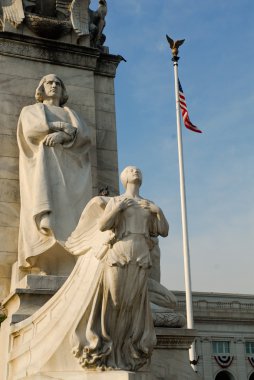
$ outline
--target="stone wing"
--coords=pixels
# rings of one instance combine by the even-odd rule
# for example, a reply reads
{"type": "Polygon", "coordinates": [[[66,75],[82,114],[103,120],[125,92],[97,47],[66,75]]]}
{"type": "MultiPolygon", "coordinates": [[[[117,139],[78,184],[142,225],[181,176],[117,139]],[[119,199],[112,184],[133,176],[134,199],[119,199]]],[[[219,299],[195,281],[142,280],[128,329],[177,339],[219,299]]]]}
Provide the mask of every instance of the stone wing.
{"type": "Polygon", "coordinates": [[[59,12],[63,13],[66,17],[68,17],[70,13],[70,0],[56,0],[56,8],[59,12]]]}
{"type": "Polygon", "coordinates": [[[92,250],[96,258],[102,259],[106,253],[109,247],[110,242],[115,235],[110,231],[100,232],[98,225],[98,221],[102,215],[107,204],[110,198],[108,197],[98,197],[100,196],[94,198],[88,203],[83,212],[76,228],[66,242],[65,246],[69,252],[70,252],[74,255],[82,255],[92,250]]]}
{"type": "Polygon", "coordinates": [[[80,36],[89,35],[89,5],[90,1],[88,0],[73,0],[71,4],[70,10],[71,12],[71,21],[74,29],[76,33],[80,36]]]}
{"type": "Polygon", "coordinates": [[[2,10],[3,23],[6,21],[8,21],[14,25],[16,27],[17,27],[21,24],[25,17],[24,12],[22,0],[1,0],[0,2],[2,10]]]}

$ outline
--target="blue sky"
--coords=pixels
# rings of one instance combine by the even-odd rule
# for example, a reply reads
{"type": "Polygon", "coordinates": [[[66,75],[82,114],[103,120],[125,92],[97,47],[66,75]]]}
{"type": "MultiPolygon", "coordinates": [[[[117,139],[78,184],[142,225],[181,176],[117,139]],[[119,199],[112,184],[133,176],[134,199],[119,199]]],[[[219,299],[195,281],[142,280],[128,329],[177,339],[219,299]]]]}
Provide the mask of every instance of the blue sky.
{"type": "Polygon", "coordinates": [[[173,66],[165,35],[169,34],[174,39],[187,39],[180,50],[179,74],[186,97],[191,120],[205,133],[201,135],[183,129],[183,135],[191,264],[193,290],[223,292],[254,293],[253,277],[254,259],[254,151],[253,147],[254,135],[253,117],[254,111],[254,22],[254,0],[108,0],[109,11],[105,31],[110,52],[124,56],[128,61],[119,66],[115,83],[118,139],[119,171],[130,164],[139,166],[143,173],[142,195],[156,202],[163,210],[169,221],[171,230],[168,238],[161,240],[162,262],[162,283],[171,289],[184,289],[184,283],[177,146],[176,133],[173,66]]]}

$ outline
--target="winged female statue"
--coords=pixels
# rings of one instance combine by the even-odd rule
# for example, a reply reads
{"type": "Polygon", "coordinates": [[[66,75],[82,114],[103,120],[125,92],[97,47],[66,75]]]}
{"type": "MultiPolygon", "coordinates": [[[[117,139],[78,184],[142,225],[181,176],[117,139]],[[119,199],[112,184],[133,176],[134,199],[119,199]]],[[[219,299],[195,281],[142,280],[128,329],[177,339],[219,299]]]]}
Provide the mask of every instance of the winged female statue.
{"type": "MultiPolygon", "coordinates": [[[[168,224],[163,213],[159,207],[138,195],[142,180],[142,173],[137,167],[129,166],[121,173],[121,180],[126,190],[124,194],[116,197],[108,198],[99,197],[93,198],[84,210],[77,228],[66,243],[66,247],[73,255],[83,255],[92,251],[98,260],[98,266],[91,290],[88,298],[84,300],[86,307],[82,316],[73,328],[72,341],[73,351],[82,367],[93,368],[115,368],[135,371],[147,363],[151,356],[153,348],[156,342],[156,338],[148,294],[148,278],[151,266],[151,251],[154,245],[153,237],[168,235],[168,224]]],[[[87,267],[88,277],[90,272],[87,267]]]]}
{"type": "MultiPolygon", "coordinates": [[[[72,272],[67,280],[54,296],[39,310],[33,316],[13,326],[12,335],[21,337],[12,347],[10,353],[10,372],[16,379],[16,374],[27,373],[33,376],[52,363],[52,373],[58,370],[68,372],[74,369],[79,377],[78,363],[85,371],[80,375],[86,377],[86,369],[93,375],[105,377],[97,369],[105,370],[127,370],[136,371],[149,361],[156,339],[150,305],[151,300],[161,306],[170,307],[175,301],[173,295],[168,291],[157,286],[152,288],[154,294],[152,298],[150,288],[148,294],[150,267],[155,265],[154,279],[159,282],[159,274],[156,268],[156,261],[151,256],[158,255],[157,235],[166,236],[168,232],[168,224],[160,208],[150,201],[141,197],[139,191],[143,176],[137,167],[128,167],[121,173],[121,179],[126,190],[124,194],[114,197],[102,196],[94,197],[88,202],[74,231],[65,244],[65,248],[75,256],[79,256],[72,272]],[[47,321],[41,329],[41,321],[47,321]],[[65,353],[63,370],[63,352],[65,353]],[[70,352],[75,356],[68,357],[70,352]],[[27,338],[27,331],[31,332],[27,338]],[[25,359],[29,356],[29,362],[25,359]],[[24,335],[26,340],[24,345],[24,335]]],[[[176,323],[176,317],[171,314],[170,318],[174,323],[170,327],[183,327],[176,323]]],[[[104,373],[106,377],[111,378],[110,373],[104,373]]],[[[116,378],[118,373],[110,372],[116,378]]],[[[160,323],[155,326],[166,326],[160,323]]]]}

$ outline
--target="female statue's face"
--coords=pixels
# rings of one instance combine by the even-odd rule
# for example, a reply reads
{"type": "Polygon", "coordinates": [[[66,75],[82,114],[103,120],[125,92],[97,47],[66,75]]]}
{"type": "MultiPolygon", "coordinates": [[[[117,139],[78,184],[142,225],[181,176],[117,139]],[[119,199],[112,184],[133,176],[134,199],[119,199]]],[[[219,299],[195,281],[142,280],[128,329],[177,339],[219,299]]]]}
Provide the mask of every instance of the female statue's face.
{"type": "Polygon", "coordinates": [[[45,98],[53,98],[60,99],[62,94],[62,88],[61,83],[56,76],[52,75],[48,75],[50,76],[47,76],[45,81],[44,84],[44,88],[45,98]]]}
{"type": "Polygon", "coordinates": [[[140,169],[139,169],[136,167],[129,167],[127,173],[127,182],[130,183],[134,183],[138,182],[141,183],[142,179],[142,175],[140,169]]]}

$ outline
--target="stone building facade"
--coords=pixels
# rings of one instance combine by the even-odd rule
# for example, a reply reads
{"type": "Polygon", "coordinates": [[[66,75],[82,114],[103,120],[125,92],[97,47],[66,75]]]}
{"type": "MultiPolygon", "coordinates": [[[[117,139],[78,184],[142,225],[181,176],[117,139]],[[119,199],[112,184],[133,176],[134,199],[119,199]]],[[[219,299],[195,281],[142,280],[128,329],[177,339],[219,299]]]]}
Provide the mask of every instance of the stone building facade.
{"type": "MultiPolygon", "coordinates": [[[[251,295],[216,293],[193,292],[193,301],[194,325],[198,332],[198,337],[196,343],[196,349],[198,357],[197,371],[204,380],[254,380],[254,297],[251,295]]],[[[185,311],[185,293],[180,291],[173,291],[178,299],[178,308],[183,314],[185,311]]]]}

